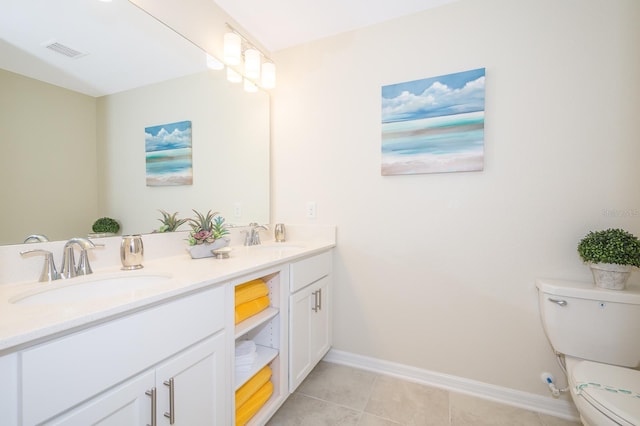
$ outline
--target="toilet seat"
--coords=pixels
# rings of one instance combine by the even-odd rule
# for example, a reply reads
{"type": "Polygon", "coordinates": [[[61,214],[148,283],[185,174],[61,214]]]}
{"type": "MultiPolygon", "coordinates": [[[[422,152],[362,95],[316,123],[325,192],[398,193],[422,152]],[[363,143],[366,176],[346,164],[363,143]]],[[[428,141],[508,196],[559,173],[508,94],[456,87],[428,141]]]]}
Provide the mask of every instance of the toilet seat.
{"type": "Polygon", "coordinates": [[[605,416],[621,425],[629,426],[640,425],[640,371],[622,367],[582,360],[567,360],[567,364],[572,395],[576,398],[582,398],[589,404],[605,416]]]}

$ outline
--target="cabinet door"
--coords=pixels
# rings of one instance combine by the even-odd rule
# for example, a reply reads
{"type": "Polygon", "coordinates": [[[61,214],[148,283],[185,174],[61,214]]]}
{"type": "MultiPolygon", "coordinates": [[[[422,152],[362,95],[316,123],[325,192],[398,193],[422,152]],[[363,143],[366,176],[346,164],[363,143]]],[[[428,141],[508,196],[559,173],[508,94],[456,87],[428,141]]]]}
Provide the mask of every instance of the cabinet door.
{"type": "Polygon", "coordinates": [[[152,370],[128,381],[124,384],[96,397],[68,414],[55,419],[47,424],[62,426],[83,426],[88,425],[111,426],[136,426],[148,424],[152,424],[152,398],[151,391],[155,383],[155,375],[152,370]]]}
{"type": "Polygon", "coordinates": [[[320,361],[330,348],[332,332],[331,325],[331,311],[330,296],[331,286],[330,284],[331,276],[323,278],[317,283],[318,287],[315,291],[317,292],[312,301],[314,303],[316,298],[318,305],[312,316],[310,350],[312,365],[312,369],[320,361]]]}
{"type": "Polygon", "coordinates": [[[225,371],[226,359],[224,348],[225,336],[223,331],[186,350],[158,367],[156,371],[157,406],[158,425],[178,425],[182,426],[205,425],[226,425],[228,417],[227,412],[228,408],[226,392],[229,380],[225,371]]]}
{"type": "Polygon", "coordinates": [[[293,392],[329,349],[331,342],[330,311],[330,277],[326,277],[290,296],[290,332],[289,361],[290,365],[289,376],[289,391],[293,392]]]}

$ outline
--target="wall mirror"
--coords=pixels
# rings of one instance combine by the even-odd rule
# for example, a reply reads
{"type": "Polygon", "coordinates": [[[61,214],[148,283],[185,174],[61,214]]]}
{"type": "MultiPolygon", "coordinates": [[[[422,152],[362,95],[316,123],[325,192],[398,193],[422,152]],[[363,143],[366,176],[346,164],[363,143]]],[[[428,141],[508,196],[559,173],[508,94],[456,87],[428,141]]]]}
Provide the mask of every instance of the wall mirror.
{"type": "Polygon", "coordinates": [[[148,233],[160,227],[161,209],[185,218],[193,216],[192,209],[218,211],[232,224],[269,223],[269,95],[265,92],[247,93],[240,86],[227,82],[224,71],[207,70],[205,51],[127,0],[116,0],[106,3],[95,0],[8,0],[0,17],[0,126],[3,130],[1,165],[3,183],[0,190],[3,206],[0,222],[0,244],[20,244],[29,234],[42,233],[54,241],[86,235],[97,218],[110,215],[122,224],[122,233],[148,233]],[[189,120],[192,127],[192,185],[172,186],[147,186],[145,163],[145,128],[189,120]]]}

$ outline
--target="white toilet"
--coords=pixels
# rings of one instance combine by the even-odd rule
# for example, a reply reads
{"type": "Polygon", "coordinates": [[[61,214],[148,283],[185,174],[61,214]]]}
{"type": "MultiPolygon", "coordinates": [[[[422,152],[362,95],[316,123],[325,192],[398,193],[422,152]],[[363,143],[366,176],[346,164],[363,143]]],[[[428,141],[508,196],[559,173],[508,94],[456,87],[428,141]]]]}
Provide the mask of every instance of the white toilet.
{"type": "Polygon", "coordinates": [[[640,426],[640,371],[634,369],[640,366],[640,289],[630,289],[622,291],[600,289],[589,283],[541,279],[536,282],[539,296],[539,307],[544,330],[555,352],[564,358],[570,391],[583,423],[588,426],[620,425],[640,426]]]}

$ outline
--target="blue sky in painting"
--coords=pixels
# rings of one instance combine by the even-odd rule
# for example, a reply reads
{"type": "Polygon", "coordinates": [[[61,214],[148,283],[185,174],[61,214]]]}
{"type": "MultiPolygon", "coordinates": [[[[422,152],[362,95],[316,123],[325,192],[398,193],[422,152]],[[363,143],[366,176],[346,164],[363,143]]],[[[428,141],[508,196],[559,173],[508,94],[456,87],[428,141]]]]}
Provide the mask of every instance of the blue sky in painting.
{"type": "Polygon", "coordinates": [[[191,120],[155,126],[145,128],[145,151],[150,152],[173,149],[187,148],[191,148],[191,135],[192,137],[191,120]]]}
{"type": "Polygon", "coordinates": [[[419,119],[479,111],[484,111],[484,98],[485,68],[473,70],[385,86],[382,87],[382,122],[385,123],[419,119]]]}

